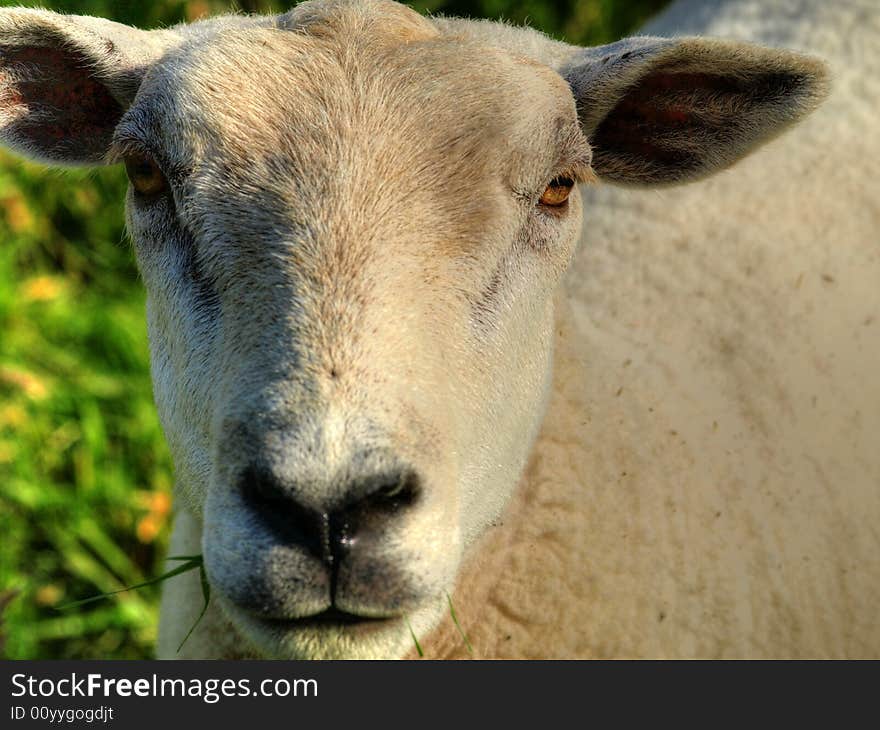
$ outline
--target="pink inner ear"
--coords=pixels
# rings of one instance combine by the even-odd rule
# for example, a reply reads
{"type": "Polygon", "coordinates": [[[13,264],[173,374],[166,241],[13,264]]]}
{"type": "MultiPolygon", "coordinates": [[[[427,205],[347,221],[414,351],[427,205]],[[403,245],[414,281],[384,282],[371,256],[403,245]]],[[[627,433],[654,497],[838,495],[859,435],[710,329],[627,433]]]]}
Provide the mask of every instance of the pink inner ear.
{"type": "Polygon", "coordinates": [[[713,98],[719,100],[725,96],[741,92],[729,79],[709,74],[657,72],[643,78],[636,88],[625,96],[614,112],[621,116],[629,116],[637,119],[641,122],[663,125],[681,125],[693,121],[694,102],[699,98],[703,103],[713,98]]]}
{"type": "Polygon", "coordinates": [[[645,76],[629,89],[593,134],[594,164],[597,170],[605,169],[605,177],[649,182],[656,180],[671,181],[697,170],[703,165],[707,152],[718,138],[727,135],[730,128],[737,124],[736,116],[747,93],[733,80],[719,75],[661,70],[645,76]]]}
{"type": "Polygon", "coordinates": [[[98,161],[105,152],[111,135],[122,114],[122,108],[103,84],[94,77],[94,72],[82,59],[72,52],[50,47],[24,47],[4,50],[0,55],[0,104],[6,107],[23,106],[27,109],[22,115],[16,114],[15,135],[47,156],[73,157],[77,160],[98,161]]]}

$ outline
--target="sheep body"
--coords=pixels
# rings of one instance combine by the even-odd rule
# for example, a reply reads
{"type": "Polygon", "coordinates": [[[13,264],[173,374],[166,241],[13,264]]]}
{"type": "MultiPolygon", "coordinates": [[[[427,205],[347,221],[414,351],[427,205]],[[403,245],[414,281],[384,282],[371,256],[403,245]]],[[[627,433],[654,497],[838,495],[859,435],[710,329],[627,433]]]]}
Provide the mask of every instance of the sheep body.
{"type": "MultiPolygon", "coordinates": [[[[724,173],[695,185],[649,192],[606,187],[587,189],[582,242],[559,299],[554,390],[548,414],[518,495],[500,526],[489,533],[455,592],[456,611],[479,657],[876,657],[880,649],[878,532],[880,517],[880,336],[880,206],[871,168],[879,153],[877,108],[880,103],[880,19],[871,3],[678,2],[648,26],[647,33],[729,36],[807,50],[831,61],[833,93],[824,106],[796,129],[724,173]]],[[[448,619],[424,649],[433,656],[467,656],[455,625],[448,619]]]]}

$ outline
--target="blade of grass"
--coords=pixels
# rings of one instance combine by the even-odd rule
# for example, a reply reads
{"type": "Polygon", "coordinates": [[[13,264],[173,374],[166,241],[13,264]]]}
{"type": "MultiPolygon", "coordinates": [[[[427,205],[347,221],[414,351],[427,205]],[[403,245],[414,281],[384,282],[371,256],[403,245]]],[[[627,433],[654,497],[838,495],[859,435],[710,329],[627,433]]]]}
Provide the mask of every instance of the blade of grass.
{"type": "Polygon", "coordinates": [[[406,622],[413,640],[419,657],[423,659],[424,654],[421,646],[407,617],[405,617],[406,622]]]}
{"type": "MultiPolygon", "coordinates": [[[[202,619],[208,608],[210,597],[210,586],[208,582],[203,562],[199,563],[200,581],[204,600],[204,604],[200,613],[181,642],[177,649],[178,654],[181,649],[202,619]]],[[[198,557],[200,561],[202,556],[200,554],[198,557]]]]}
{"type": "Polygon", "coordinates": [[[457,618],[453,604],[450,596],[447,592],[446,594],[452,619],[461,636],[470,655],[473,656],[473,648],[467,636],[463,630],[457,618]]]}
{"type": "Polygon", "coordinates": [[[107,533],[101,525],[91,516],[80,516],[77,520],[72,532],[119,577],[120,582],[137,582],[145,577],[132,560],[107,533]]]}
{"type": "Polygon", "coordinates": [[[65,604],[58,607],[58,610],[67,610],[101,600],[117,594],[137,589],[158,583],[180,574],[197,568],[201,569],[202,563],[200,555],[198,560],[192,560],[181,565],[157,577],[141,583],[114,591],[104,593],[85,599],[65,604]]]}
{"type": "MultiPolygon", "coordinates": [[[[111,590],[124,582],[125,578],[116,575],[74,536],[62,530],[60,524],[46,524],[44,529],[64,564],[67,571],[94,584],[101,594],[119,592],[111,590]]],[[[147,606],[142,598],[135,593],[125,599],[137,604],[143,609],[147,606]]]]}

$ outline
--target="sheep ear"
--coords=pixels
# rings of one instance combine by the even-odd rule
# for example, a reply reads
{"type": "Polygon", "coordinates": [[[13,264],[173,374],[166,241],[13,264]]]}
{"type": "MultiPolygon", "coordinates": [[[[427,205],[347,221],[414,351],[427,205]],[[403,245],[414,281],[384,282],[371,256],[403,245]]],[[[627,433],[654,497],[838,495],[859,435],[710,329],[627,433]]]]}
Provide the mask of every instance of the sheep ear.
{"type": "Polygon", "coordinates": [[[175,34],[169,31],[147,32],[102,19],[80,16],[66,16],[46,11],[15,8],[0,11],[0,142],[26,156],[54,164],[84,165],[101,163],[107,151],[115,127],[134,97],[146,71],[170,44],[175,34]]]}
{"type": "Polygon", "coordinates": [[[560,71],[573,89],[583,129],[594,149],[593,166],[599,177],[611,182],[628,185],[670,184],[698,179],[730,165],[816,108],[827,93],[827,72],[823,63],[810,56],[743,43],[700,38],[672,39],[637,37],[579,52],[560,71]]]}

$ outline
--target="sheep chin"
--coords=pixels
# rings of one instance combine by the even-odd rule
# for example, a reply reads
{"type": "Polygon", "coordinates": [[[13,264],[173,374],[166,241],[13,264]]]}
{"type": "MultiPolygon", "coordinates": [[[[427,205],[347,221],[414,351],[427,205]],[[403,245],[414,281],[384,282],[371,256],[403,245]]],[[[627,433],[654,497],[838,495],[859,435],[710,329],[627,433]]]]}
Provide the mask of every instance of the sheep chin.
{"type": "Polygon", "coordinates": [[[265,658],[295,660],[325,660],[358,659],[367,660],[402,659],[420,648],[413,637],[425,636],[437,625],[443,614],[444,598],[440,597],[424,607],[404,616],[358,621],[345,620],[337,621],[325,617],[287,620],[268,620],[255,617],[221,596],[217,596],[216,600],[222,611],[245,639],[251,643],[258,655],[265,658]]]}

